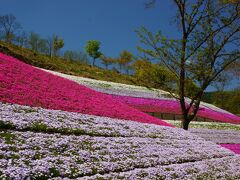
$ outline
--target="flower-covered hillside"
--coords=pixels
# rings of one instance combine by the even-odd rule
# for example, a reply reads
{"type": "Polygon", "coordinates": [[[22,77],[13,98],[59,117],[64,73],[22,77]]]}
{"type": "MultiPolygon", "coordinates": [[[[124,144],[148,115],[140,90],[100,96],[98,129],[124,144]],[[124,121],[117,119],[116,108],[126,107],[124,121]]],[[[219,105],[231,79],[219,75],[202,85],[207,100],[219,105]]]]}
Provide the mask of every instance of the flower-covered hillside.
{"type": "MultiPolygon", "coordinates": [[[[228,149],[229,149],[237,154],[240,154],[240,125],[218,122],[202,122],[193,121],[190,125],[190,132],[196,135],[205,139],[216,143],[228,149]]],[[[181,125],[181,121],[173,120],[164,120],[166,121],[176,126],[176,127],[180,127],[181,125]]]]}
{"type": "MultiPolygon", "coordinates": [[[[112,95],[113,98],[118,101],[129,105],[130,106],[145,112],[168,113],[181,114],[181,110],[178,102],[170,97],[169,93],[165,91],[154,89],[149,89],[145,87],[136,86],[117,83],[108,82],[104,81],[100,81],[91,79],[68,75],[53,71],[45,70],[56,75],[72,80],[80,84],[83,84],[91,88],[104,93],[112,95]]],[[[240,124],[240,117],[237,116],[215,106],[207,103],[201,102],[200,108],[197,116],[200,117],[211,119],[216,121],[240,124]]]]}
{"type": "Polygon", "coordinates": [[[59,77],[38,69],[19,61],[12,57],[0,53],[0,101],[3,102],[15,103],[23,105],[38,106],[50,109],[56,109],[74,112],[78,112],[115,118],[124,119],[148,123],[170,126],[170,124],[148,115],[142,112],[115,100],[111,96],[100,93],[66,79],[59,77]]]}
{"type": "Polygon", "coordinates": [[[228,150],[194,135],[181,129],[167,127],[122,120],[57,110],[50,110],[26,106],[0,103],[0,179],[48,179],[50,178],[61,179],[65,178],[78,179],[169,179],[240,179],[240,156],[236,155],[228,150]]]}
{"type": "MultiPolygon", "coordinates": [[[[179,102],[173,99],[159,99],[139,98],[127,96],[117,96],[113,95],[114,99],[127,104],[130,106],[140,110],[143,112],[149,112],[166,113],[181,114],[181,110],[179,102]]],[[[206,118],[217,121],[230,123],[239,124],[240,124],[240,117],[230,113],[221,112],[210,108],[205,106],[201,106],[197,114],[198,117],[206,118]]]]}

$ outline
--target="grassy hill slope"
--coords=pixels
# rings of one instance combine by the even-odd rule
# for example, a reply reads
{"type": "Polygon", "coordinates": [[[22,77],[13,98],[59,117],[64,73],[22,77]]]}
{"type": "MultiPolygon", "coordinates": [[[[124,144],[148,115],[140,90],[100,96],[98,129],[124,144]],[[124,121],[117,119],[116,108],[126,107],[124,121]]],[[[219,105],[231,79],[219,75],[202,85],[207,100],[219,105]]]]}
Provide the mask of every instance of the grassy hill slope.
{"type": "Polygon", "coordinates": [[[30,64],[34,66],[42,68],[56,71],[78,76],[86,77],[94,79],[103,80],[128,84],[136,84],[136,82],[134,78],[130,76],[121,74],[111,70],[107,70],[96,67],[92,67],[89,65],[81,64],[80,62],[72,61],[68,61],[62,58],[56,57],[52,57],[52,58],[46,55],[40,54],[25,48],[20,47],[12,44],[10,44],[0,41],[0,52],[2,52],[5,54],[10,55],[28,64],[30,64]]]}

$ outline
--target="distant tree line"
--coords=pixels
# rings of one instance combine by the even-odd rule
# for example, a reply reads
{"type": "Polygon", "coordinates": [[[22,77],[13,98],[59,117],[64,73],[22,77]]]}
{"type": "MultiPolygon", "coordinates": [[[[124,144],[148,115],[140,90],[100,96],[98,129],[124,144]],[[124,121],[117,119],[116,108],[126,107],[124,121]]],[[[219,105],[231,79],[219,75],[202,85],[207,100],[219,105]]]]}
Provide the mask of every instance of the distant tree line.
{"type": "Polygon", "coordinates": [[[135,57],[130,51],[124,50],[116,57],[112,57],[104,55],[101,51],[101,42],[96,40],[90,40],[86,43],[85,48],[86,53],[79,51],[69,50],[65,50],[62,54],[61,49],[65,46],[64,39],[56,35],[50,35],[46,37],[41,37],[41,35],[35,32],[28,32],[24,31],[22,27],[13,14],[7,14],[0,17],[0,40],[26,48],[27,48],[35,52],[47,55],[50,57],[55,57],[59,56],[69,61],[78,61],[85,64],[90,64],[88,56],[92,58],[91,66],[95,66],[100,63],[103,65],[106,70],[112,70],[119,73],[124,73],[136,77],[136,79],[144,84],[150,84],[154,87],[159,87],[168,81],[171,76],[165,69],[163,66],[157,65],[156,66],[150,61],[135,57]]]}
{"type": "Polygon", "coordinates": [[[47,55],[51,57],[55,57],[60,56],[68,60],[74,61],[81,61],[85,63],[88,61],[87,58],[86,54],[82,53],[83,52],[71,51],[67,50],[63,53],[61,53],[61,49],[64,47],[65,43],[64,44],[64,39],[60,37],[57,35],[50,35],[46,37],[41,37],[38,33],[34,32],[28,32],[24,31],[22,27],[14,15],[10,14],[8,14],[0,16],[0,40],[4,41],[7,43],[14,44],[21,47],[27,48],[35,52],[47,55]]]}
{"type": "Polygon", "coordinates": [[[85,64],[90,64],[88,56],[92,58],[91,66],[96,66],[96,62],[98,60],[97,64],[102,63],[106,69],[111,69],[117,72],[122,73],[133,73],[133,63],[136,59],[133,54],[125,50],[119,53],[119,57],[108,57],[101,52],[100,49],[101,42],[96,40],[90,40],[86,43],[85,48],[85,52],[70,50],[66,50],[63,52],[60,50],[65,46],[64,39],[56,35],[50,35],[46,37],[41,37],[41,35],[35,32],[28,32],[24,31],[21,25],[17,20],[15,16],[11,14],[8,14],[0,16],[0,40],[4,41],[8,43],[17,45],[21,47],[27,48],[35,52],[47,55],[51,57],[55,57],[59,56],[69,61],[79,61],[85,64]]]}

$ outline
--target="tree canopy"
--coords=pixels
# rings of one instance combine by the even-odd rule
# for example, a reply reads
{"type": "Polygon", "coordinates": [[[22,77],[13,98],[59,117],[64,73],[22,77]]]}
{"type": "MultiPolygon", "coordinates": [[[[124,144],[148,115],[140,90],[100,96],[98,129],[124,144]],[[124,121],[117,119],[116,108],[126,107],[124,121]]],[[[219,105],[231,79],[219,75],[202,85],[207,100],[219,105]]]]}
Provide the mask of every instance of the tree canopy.
{"type": "Polygon", "coordinates": [[[101,42],[94,40],[89,40],[86,45],[85,47],[86,51],[87,52],[89,56],[93,58],[93,61],[92,66],[95,66],[95,60],[101,56],[102,54],[99,49],[100,49],[101,42]]]}
{"type": "Polygon", "coordinates": [[[141,41],[147,48],[138,47],[140,51],[144,52],[146,56],[159,60],[163,64],[171,71],[178,80],[177,83],[177,94],[173,96],[180,101],[182,113],[182,127],[187,130],[190,122],[196,115],[198,111],[202,96],[207,87],[216,80],[216,79],[228,66],[237,61],[239,61],[240,53],[239,49],[240,45],[240,29],[239,2],[233,3],[221,3],[220,1],[204,0],[196,0],[192,1],[182,0],[174,0],[174,4],[176,5],[176,15],[175,19],[178,27],[180,27],[181,36],[177,39],[172,39],[164,36],[160,31],[155,34],[143,27],[142,29],[137,31],[141,41]],[[187,83],[189,78],[197,87],[190,97],[190,102],[186,97],[188,89],[187,83]]]}

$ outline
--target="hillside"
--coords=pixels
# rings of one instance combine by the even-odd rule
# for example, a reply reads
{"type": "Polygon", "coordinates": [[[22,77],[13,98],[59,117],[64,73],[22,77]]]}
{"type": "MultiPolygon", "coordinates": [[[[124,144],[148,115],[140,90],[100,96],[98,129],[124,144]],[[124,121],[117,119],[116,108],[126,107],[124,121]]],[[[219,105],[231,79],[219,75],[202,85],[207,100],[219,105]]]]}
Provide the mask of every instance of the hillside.
{"type": "Polygon", "coordinates": [[[28,49],[24,48],[11,44],[10,44],[0,41],[0,52],[15,57],[24,62],[31,65],[42,68],[56,71],[74,75],[79,76],[91,78],[93,79],[104,80],[115,82],[119,82],[127,84],[135,84],[137,83],[133,77],[126,75],[121,74],[114,71],[109,70],[105,70],[97,67],[91,67],[91,66],[74,61],[68,61],[58,57],[54,57],[50,58],[49,56],[37,53],[28,49]]]}
{"type": "Polygon", "coordinates": [[[212,92],[208,92],[204,93],[203,100],[203,101],[214,104],[224,109],[240,116],[240,90],[239,88],[234,90],[229,91],[219,92],[218,91],[212,92]]]}
{"type": "Polygon", "coordinates": [[[205,140],[181,129],[159,126],[103,117],[80,114],[57,110],[49,110],[38,107],[38,108],[13,104],[6,104],[0,103],[0,128],[0,178],[5,179],[15,178],[20,179],[28,178],[35,179],[63,178],[80,179],[173,179],[181,180],[188,179],[240,179],[240,157],[232,152],[213,143],[205,140]]]}
{"type": "MultiPolygon", "coordinates": [[[[151,89],[140,86],[128,85],[119,83],[115,83],[106,81],[102,81],[79,77],[48,70],[43,70],[53,74],[76,82],[81,85],[84,85],[90,88],[95,90],[112,96],[112,98],[119,102],[121,102],[141,111],[147,113],[155,114],[162,118],[160,114],[166,113],[170,114],[174,114],[174,118],[181,118],[180,116],[176,116],[181,114],[181,109],[179,103],[175,99],[171,97],[169,93],[165,91],[156,89],[151,89]]],[[[211,120],[231,123],[240,124],[240,118],[237,116],[229,112],[210,104],[203,102],[201,102],[200,108],[198,112],[197,117],[204,118],[211,120]]]]}
{"type": "MultiPolygon", "coordinates": [[[[146,84],[146,82],[141,82],[133,76],[122,74],[116,72],[111,70],[107,70],[96,67],[91,67],[91,66],[74,61],[68,61],[64,59],[58,57],[54,57],[50,58],[49,56],[37,53],[28,49],[24,48],[11,44],[0,41],[0,52],[13,56],[26,63],[41,68],[49,70],[57,71],[62,73],[72,75],[89,78],[99,80],[114,82],[132,85],[136,85],[145,86],[151,88],[151,84],[146,84]]],[[[226,96],[224,101],[228,101],[222,108],[235,114],[240,114],[238,105],[236,105],[239,100],[239,95],[234,99],[228,97],[236,96],[236,92],[225,92],[226,96]]],[[[216,93],[210,93],[206,92],[203,97],[203,101],[208,102],[206,103],[214,104],[221,107],[222,105],[218,103],[218,99],[214,98],[216,93]]]]}
{"type": "Polygon", "coordinates": [[[86,114],[90,114],[115,118],[131,120],[148,123],[152,123],[162,125],[171,126],[170,124],[148,115],[142,112],[115,100],[112,97],[78,84],[74,82],[51,74],[24,63],[10,56],[0,53],[0,101],[3,102],[14,103],[31,106],[62,110],[73,112],[78,112],[86,114]]]}
{"type": "MultiPolygon", "coordinates": [[[[20,61],[10,56],[0,53],[0,179],[7,179],[51,179],[61,179],[65,178],[78,179],[176,179],[240,179],[240,167],[239,145],[234,143],[239,143],[238,137],[239,133],[230,132],[236,141],[217,141],[224,144],[218,145],[212,142],[184,130],[170,127],[169,123],[148,115],[116,99],[112,95],[96,91],[81,84],[50,73],[20,61]],[[231,151],[223,147],[231,149],[231,151]]],[[[129,91],[123,88],[119,88],[130,95],[132,91],[137,92],[139,96],[156,96],[140,87],[120,84],[121,87],[128,87],[129,91]]],[[[102,87],[107,88],[103,83],[102,87]]]]}

